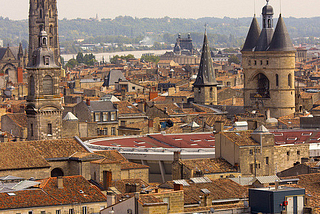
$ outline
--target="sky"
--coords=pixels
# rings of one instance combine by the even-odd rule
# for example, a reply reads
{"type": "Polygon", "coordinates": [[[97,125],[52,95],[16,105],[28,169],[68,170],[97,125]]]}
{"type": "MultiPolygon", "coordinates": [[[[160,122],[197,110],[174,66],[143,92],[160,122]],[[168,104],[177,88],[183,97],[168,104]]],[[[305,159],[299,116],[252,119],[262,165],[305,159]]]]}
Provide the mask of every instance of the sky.
{"type": "MultiPolygon", "coordinates": [[[[173,18],[189,18],[212,17],[217,17],[221,18],[226,17],[236,18],[243,17],[251,17],[255,13],[259,15],[263,6],[266,4],[266,0],[58,0],[59,19],[68,18],[66,19],[85,18],[95,17],[97,13],[100,18],[114,18],[121,15],[141,18],[145,17],[156,18],[167,16],[173,18]]],[[[278,16],[281,8],[281,12],[284,17],[311,17],[320,16],[319,10],[320,6],[320,0],[270,0],[270,4],[274,7],[275,12],[275,16],[278,16]]],[[[15,20],[28,19],[29,0],[0,0],[0,16],[15,20]]]]}

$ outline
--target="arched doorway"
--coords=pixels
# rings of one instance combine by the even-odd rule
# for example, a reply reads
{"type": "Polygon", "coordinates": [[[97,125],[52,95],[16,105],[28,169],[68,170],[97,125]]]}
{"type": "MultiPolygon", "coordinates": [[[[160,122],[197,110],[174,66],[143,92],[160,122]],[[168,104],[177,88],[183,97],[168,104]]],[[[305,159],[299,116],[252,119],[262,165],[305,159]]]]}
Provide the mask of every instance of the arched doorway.
{"type": "Polygon", "coordinates": [[[269,80],[264,74],[260,73],[255,77],[255,81],[257,84],[256,89],[257,87],[257,91],[256,93],[260,96],[258,97],[266,98],[270,98],[270,94],[269,89],[270,84],[269,80]]]}
{"type": "Polygon", "coordinates": [[[55,177],[64,176],[64,174],[61,168],[56,168],[52,170],[51,173],[51,177],[55,177]]]}

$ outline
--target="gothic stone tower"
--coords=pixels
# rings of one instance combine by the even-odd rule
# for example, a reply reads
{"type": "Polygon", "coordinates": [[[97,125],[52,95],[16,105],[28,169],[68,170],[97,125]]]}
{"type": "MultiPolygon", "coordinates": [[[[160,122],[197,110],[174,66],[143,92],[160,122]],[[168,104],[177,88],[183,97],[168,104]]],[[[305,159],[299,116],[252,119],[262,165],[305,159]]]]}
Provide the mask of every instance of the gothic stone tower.
{"type": "Polygon", "coordinates": [[[39,47],[33,52],[31,60],[27,68],[28,78],[28,94],[26,111],[27,117],[28,140],[57,139],[61,137],[62,117],[62,99],[59,92],[59,80],[61,71],[60,66],[57,65],[54,60],[54,54],[47,45],[48,40],[46,32],[42,31],[39,36],[39,47]]]}
{"type": "Polygon", "coordinates": [[[207,34],[205,32],[200,64],[199,69],[199,71],[196,80],[194,84],[194,102],[199,104],[208,105],[216,105],[217,103],[217,84],[215,76],[215,72],[213,68],[213,64],[211,56],[211,53],[207,38],[207,34]]]}
{"type": "Polygon", "coordinates": [[[48,47],[54,52],[54,56],[55,62],[60,67],[60,51],[58,33],[58,19],[57,4],[56,0],[30,0],[29,17],[29,61],[31,61],[33,52],[39,47],[39,43],[38,36],[41,31],[46,31],[48,34],[48,47]]]}
{"type": "Polygon", "coordinates": [[[275,31],[273,29],[273,8],[269,5],[267,0],[267,5],[263,7],[262,14],[263,19],[262,21],[263,27],[261,32],[256,18],[254,17],[245,42],[242,52],[242,63],[244,74],[244,102],[246,110],[258,110],[262,113],[266,113],[269,109],[272,117],[278,118],[295,112],[295,89],[294,82],[295,54],[296,50],[294,48],[283,19],[280,15],[275,31]]]}

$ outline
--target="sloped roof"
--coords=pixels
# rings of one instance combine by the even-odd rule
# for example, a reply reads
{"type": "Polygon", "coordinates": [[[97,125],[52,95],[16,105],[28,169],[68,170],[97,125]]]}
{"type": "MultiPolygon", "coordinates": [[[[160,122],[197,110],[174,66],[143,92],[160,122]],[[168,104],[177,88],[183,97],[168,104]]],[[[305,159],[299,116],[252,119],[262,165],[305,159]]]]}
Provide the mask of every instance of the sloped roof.
{"type": "Polygon", "coordinates": [[[288,32],[284,21],[281,15],[281,13],[276,27],[276,28],[271,42],[268,51],[296,51],[296,49],[294,47],[288,32]]]}
{"type": "Polygon", "coordinates": [[[219,84],[216,82],[215,71],[213,67],[213,61],[212,63],[211,53],[207,38],[207,34],[205,32],[204,38],[202,51],[201,58],[198,75],[197,74],[197,78],[195,81],[194,86],[205,86],[203,85],[214,86],[219,84]]]}
{"type": "Polygon", "coordinates": [[[259,183],[263,184],[276,183],[274,182],[278,180],[279,182],[280,180],[280,178],[278,176],[274,175],[270,176],[260,176],[253,179],[252,182],[258,181],[259,183]]]}
{"type": "Polygon", "coordinates": [[[260,35],[260,27],[257,20],[256,16],[254,16],[253,20],[252,20],[250,28],[246,38],[245,44],[244,45],[242,51],[252,51],[252,50],[255,46],[260,35]]]}
{"type": "Polygon", "coordinates": [[[92,111],[117,111],[117,110],[111,101],[105,101],[100,100],[96,101],[90,101],[90,106],[87,107],[92,111]]]}
{"type": "Polygon", "coordinates": [[[259,145],[256,141],[251,138],[251,135],[252,131],[231,131],[227,132],[220,132],[220,133],[239,146],[252,146],[259,145]]]}
{"type": "Polygon", "coordinates": [[[236,168],[235,168],[229,163],[223,159],[219,158],[211,158],[213,159],[207,158],[203,158],[205,159],[188,159],[180,160],[180,161],[183,165],[191,170],[198,171],[200,171],[205,174],[219,173],[230,172],[237,172],[236,168]]]}
{"type": "Polygon", "coordinates": [[[270,43],[272,39],[274,31],[272,28],[263,28],[261,32],[260,36],[256,44],[254,51],[266,51],[269,46],[270,43]]]}
{"type": "Polygon", "coordinates": [[[33,146],[25,142],[9,142],[7,143],[1,143],[0,146],[0,170],[24,169],[31,168],[45,168],[50,167],[50,166],[46,160],[39,153],[33,146]]]}
{"type": "Polygon", "coordinates": [[[15,123],[19,126],[22,127],[27,127],[27,117],[25,113],[15,113],[11,114],[7,114],[6,116],[8,117],[15,123]]]}
{"type": "Polygon", "coordinates": [[[71,112],[68,112],[64,118],[63,119],[63,120],[68,121],[75,121],[79,119],[71,112]]]}
{"type": "Polygon", "coordinates": [[[114,85],[116,85],[114,84],[120,80],[118,79],[125,81],[123,80],[127,80],[126,79],[123,74],[121,70],[111,70],[105,80],[103,86],[108,87],[114,85]]]}
{"type": "Polygon", "coordinates": [[[73,154],[77,152],[81,152],[85,153],[88,151],[74,139],[60,139],[56,140],[52,140],[34,141],[28,141],[23,143],[33,146],[43,157],[47,159],[56,158],[69,157],[73,154]]]}
{"type": "Polygon", "coordinates": [[[254,130],[253,134],[265,133],[269,133],[269,130],[263,125],[262,125],[259,127],[255,130],[254,130]]]}

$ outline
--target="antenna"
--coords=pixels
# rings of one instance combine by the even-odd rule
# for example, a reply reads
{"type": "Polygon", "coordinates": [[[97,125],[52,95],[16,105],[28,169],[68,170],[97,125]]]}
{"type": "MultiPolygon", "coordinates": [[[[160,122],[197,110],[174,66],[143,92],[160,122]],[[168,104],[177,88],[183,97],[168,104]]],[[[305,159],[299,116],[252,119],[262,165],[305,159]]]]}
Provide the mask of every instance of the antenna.
{"type": "Polygon", "coordinates": [[[282,12],[282,0],[280,0],[280,15],[282,12]]]}
{"type": "Polygon", "coordinates": [[[256,2],[257,1],[253,0],[254,4],[254,17],[256,14],[256,2]]]}

